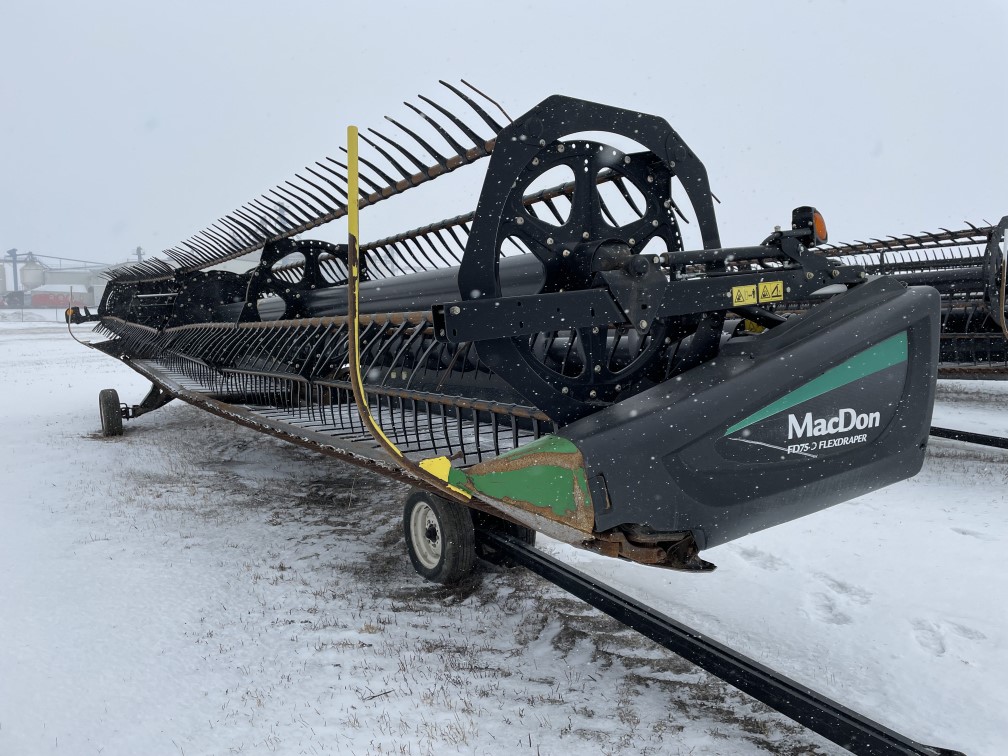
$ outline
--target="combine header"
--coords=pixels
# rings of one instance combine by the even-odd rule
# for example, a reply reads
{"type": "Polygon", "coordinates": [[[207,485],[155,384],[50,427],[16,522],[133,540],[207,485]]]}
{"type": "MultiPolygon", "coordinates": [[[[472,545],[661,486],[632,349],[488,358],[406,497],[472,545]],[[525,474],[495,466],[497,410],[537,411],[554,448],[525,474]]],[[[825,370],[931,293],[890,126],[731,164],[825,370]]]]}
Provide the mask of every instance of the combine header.
{"type": "Polygon", "coordinates": [[[154,260],[114,270],[96,319],[105,341],[90,343],[148,377],[155,387],[141,405],[121,408],[114,393],[103,392],[103,428],[121,433],[121,421],[177,398],[249,426],[417,485],[404,510],[405,539],[413,564],[428,579],[450,583],[471,567],[477,548],[472,519],[531,541],[537,531],[611,556],[685,570],[711,570],[698,550],[810,513],[917,473],[925,453],[939,360],[1004,365],[1004,221],[997,227],[827,248],[824,219],[812,206],[794,209],[788,226],[747,247],[722,248],[706,168],[662,118],[555,95],[504,126],[495,120],[496,103],[475,90],[444,84],[465,118],[426,96],[409,105],[415,125],[389,119],[415,146],[408,148],[377,131],[349,132],[345,157],[318,162],[154,260]],[[485,158],[489,164],[475,211],[357,247],[357,212],[485,158]],[[348,215],[348,245],[301,238],[302,233],[348,215]],[[985,244],[985,253],[942,259],[949,247],[985,244]],[[700,236],[699,248],[686,250],[680,224],[688,221],[700,236]],[[255,254],[244,273],[220,264],[255,254]],[[955,336],[938,344],[942,324],[955,336]]]}

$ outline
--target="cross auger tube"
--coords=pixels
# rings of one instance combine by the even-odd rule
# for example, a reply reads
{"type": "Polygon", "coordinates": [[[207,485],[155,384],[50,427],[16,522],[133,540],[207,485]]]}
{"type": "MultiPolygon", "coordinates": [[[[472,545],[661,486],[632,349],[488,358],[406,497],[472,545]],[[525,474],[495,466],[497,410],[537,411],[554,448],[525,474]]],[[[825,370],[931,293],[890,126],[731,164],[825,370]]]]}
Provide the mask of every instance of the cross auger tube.
{"type": "MultiPolygon", "coordinates": [[[[403,514],[407,546],[422,575],[445,583],[458,579],[472,563],[473,517],[529,540],[537,531],[607,555],[667,568],[708,571],[698,551],[810,513],[916,474],[923,462],[940,359],[948,351],[938,332],[966,301],[986,307],[984,334],[1003,321],[1003,222],[995,228],[895,240],[906,249],[920,248],[912,265],[885,242],[827,248],[825,222],[810,205],[794,209],[788,225],[743,248],[722,247],[706,168],[674,129],[659,117],[562,96],[551,96],[512,121],[494,101],[465,84],[444,86],[464,116],[427,97],[407,106],[417,124],[389,118],[412,147],[369,129],[337,159],[325,158],[156,259],[113,270],[96,318],[103,340],[91,344],[151,378],[155,399],[121,412],[130,418],[176,397],[236,421],[413,483],[430,495],[412,497],[403,514]],[[366,228],[367,207],[480,161],[487,171],[475,210],[372,242],[340,244],[300,236],[315,227],[360,211],[366,228]],[[951,268],[928,257],[932,250],[968,243],[984,245],[986,257],[963,257],[955,285],[940,285],[951,268]],[[688,221],[700,236],[700,247],[687,250],[681,228],[688,221]]],[[[968,318],[963,333],[979,333],[968,318]]]]}

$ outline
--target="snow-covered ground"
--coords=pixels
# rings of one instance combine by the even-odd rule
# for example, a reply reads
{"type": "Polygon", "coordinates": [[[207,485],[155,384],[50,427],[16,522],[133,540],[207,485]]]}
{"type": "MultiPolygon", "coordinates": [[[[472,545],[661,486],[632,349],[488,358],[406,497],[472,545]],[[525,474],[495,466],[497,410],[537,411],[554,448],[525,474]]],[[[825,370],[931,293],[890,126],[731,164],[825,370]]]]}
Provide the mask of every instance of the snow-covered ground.
{"type": "MultiPolygon", "coordinates": [[[[529,574],[485,565],[454,590],[424,584],[404,558],[400,527],[403,486],[257,434],[178,403],[127,424],[126,436],[111,440],[98,436],[97,390],[115,385],[125,401],[138,401],[147,389],[142,379],[115,361],[74,343],[56,323],[0,323],[0,382],[4,422],[0,444],[0,754],[435,753],[832,753],[838,750],[529,574]]],[[[923,471],[915,479],[704,553],[719,569],[711,575],[684,575],[615,562],[542,539],[542,548],[808,685],[919,740],[976,754],[1004,754],[1008,737],[1008,505],[1008,454],[934,439],[923,471]]],[[[940,389],[935,424],[1008,434],[1008,395],[1000,384],[959,382],[940,389]]]]}

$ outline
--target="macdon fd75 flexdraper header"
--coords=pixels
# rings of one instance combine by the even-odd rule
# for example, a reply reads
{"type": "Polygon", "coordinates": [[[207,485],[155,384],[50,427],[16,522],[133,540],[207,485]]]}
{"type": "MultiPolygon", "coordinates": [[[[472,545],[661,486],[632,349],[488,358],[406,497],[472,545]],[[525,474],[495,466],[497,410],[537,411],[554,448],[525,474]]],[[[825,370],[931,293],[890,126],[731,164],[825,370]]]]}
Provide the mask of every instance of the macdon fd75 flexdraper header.
{"type": "Polygon", "coordinates": [[[444,85],[477,127],[431,98],[410,106],[416,125],[388,119],[417,146],[408,149],[377,131],[349,132],[345,158],[320,161],[155,260],[115,269],[96,317],[105,340],[89,342],[152,380],[153,389],[140,405],[122,406],[111,388],[99,397],[105,433],[122,433],[122,421],[179,398],[232,420],[417,485],[404,510],[408,554],[423,576],[447,583],[467,571],[479,546],[472,526],[503,528],[529,541],[536,531],[606,554],[649,564],[700,571],[712,568],[697,551],[802,516],[916,474],[923,462],[934,396],[944,292],[871,272],[871,260],[834,247],[824,251],[825,223],[812,206],[794,209],[790,224],[750,247],[722,248],[705,166],[662,118],[555,95],[503,127],[492,116],[496,103],[474,89],[444,85]],[[358,211],[486,157],[489,164],[475,212],[357,247],[358,211]],[[348,245],[296,238],[310,229],[348,215],[348,245]],[[682,221],[700,234],[701,249],[683,249],[682,221]],[[244,274],[224,263],[258,253],[244,274]],[[611,146],[614,140],[636,144],[630,152],[611,146]]]}

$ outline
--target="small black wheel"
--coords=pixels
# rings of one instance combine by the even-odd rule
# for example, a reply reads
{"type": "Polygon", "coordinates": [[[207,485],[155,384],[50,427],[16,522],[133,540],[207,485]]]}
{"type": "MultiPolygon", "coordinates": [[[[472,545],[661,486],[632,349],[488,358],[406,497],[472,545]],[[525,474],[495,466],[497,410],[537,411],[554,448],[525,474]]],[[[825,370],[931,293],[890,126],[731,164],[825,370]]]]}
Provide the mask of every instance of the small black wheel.
{"type": "Polygon", "coordinates": [[[405,539],[409,557],[416,571],[427,580],[447,585],[457,582],[472,569],[475,559],[475,541],[472,517],[468,508],[425,491],[416,489],[409,497],[405,505],[403,522],[405,539]]]}
{"type": "Polygon", "coordinates": [[[99,405],[103,436],[119,436],[123,434],[123,427],[121,409],[118,393],[115,389],[105,389],[99,392],[99,405]]]}

